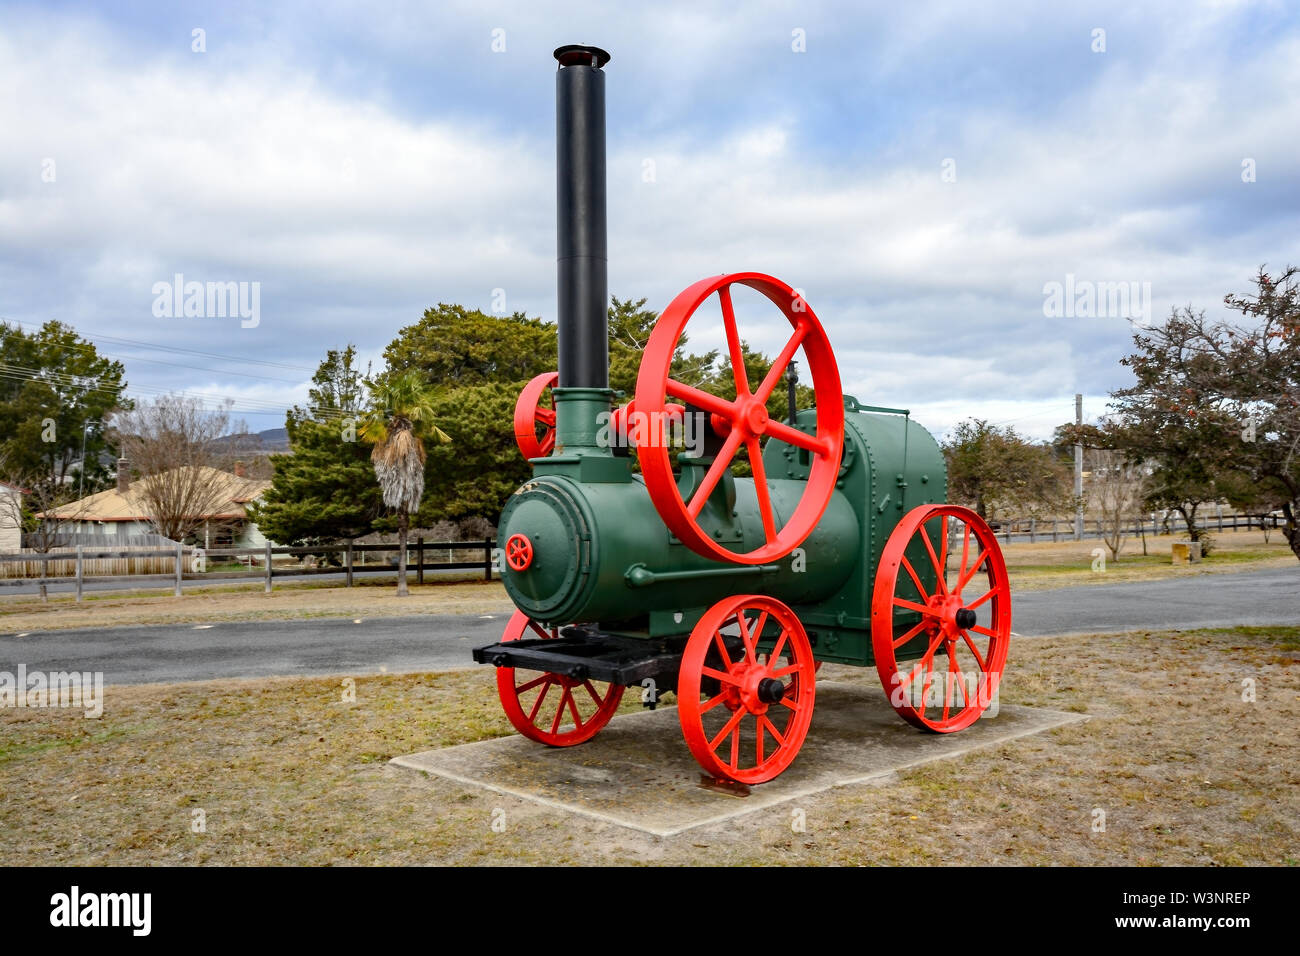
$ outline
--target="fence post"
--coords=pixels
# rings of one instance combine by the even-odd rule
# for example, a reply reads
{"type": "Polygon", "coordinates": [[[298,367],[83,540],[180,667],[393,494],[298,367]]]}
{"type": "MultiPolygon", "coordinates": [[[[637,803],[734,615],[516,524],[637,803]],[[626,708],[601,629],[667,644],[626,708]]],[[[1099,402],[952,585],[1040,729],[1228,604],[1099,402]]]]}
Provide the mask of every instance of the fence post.
{"type": "Polygon", "coordinates": [[[265,545],[265,574],[264,593],[272,593],[272,543],[268,540],[265,545]]]}
{"type": "Polygon", "coordinates": [[[83,553],[83,545],[76,545],[76,595],[75,599],[78,604],[83,601],[83,580],[84,576],[83,553]]]}
{"type": "Polygon", "coordinates": [[[183,550],[183,544],[178,541],[175,548],[174,571],[174,597],[182,597],[183,550]]]}
{"type": "Polygon", "coordinates": [[[1031,518],[1030,521],[1029,539],[1031,544],[1036,542],[1036,518],[1031,518]]]}
{"type": "Polygon", "coordinates": [[[1053,543],[1058,543],[1058,537],[1057,520],[1052,518],[1052,539],[1053,543]]]}
{"type": "Polygon", "coordinates": [[[491,555],[493,541],[489,538],[484,538],[484,573],[486,581],[492,581],[492,570],[491,555]]]}
{"type": "Polygon", "coordinates": [[[424,581],[424,539],[422,535],[417,538],[417,585],[423,585],[424,581]]]}
{"type": "Polygon", "coordinates": [[[349,538],[347,543],[345,563],[346,571],[346,587],[353,587],[353,540],[349,538]]]}

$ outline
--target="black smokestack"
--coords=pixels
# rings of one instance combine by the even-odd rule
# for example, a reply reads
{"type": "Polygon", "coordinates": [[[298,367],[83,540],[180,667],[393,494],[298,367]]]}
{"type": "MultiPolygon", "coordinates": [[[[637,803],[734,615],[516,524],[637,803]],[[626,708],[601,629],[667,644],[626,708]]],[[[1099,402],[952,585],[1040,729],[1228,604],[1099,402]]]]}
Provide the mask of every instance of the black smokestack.
{"type": "Polygon", "coordinates": [[[553,54],[559,64],[556,81],[557,119],[558,305],[558,387],[608,388],[607,265],[604,67],[610,54],[593,46],[571,45],[558,48],[553,54]]]}

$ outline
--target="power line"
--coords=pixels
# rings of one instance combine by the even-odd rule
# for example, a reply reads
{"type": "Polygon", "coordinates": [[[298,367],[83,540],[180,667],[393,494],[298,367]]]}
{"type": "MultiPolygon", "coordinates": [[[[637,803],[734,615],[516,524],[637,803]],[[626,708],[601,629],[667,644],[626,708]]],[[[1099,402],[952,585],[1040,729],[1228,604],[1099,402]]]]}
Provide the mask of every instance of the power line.
{"type": "MultiPolygon", "coordinates": [[[[184,390],[170,390],[147,386],[123,386],[111,380],[96,379],[0,363],[0,379],[24,383],[39,382],[55,387],[72,388],[116,397],[124,393],[141,397],[175,394],[221,405],[229,405],[230,410],[251,414],[286,413],[298,406],[263,400],[184,390]]],[[[307,410],[325,419],[343,419],[347,414],[335,409],[307,406],[307,410]]]]}
{"type": "MultiPolygon", "coordinates": [[[[98,334],[83,336],[78,331],[77,335],[92,340],[101,340],[162,351],[184,354],[197,355],[203,357],[249,364],[254,364],[313,374],[318,370],[309,368],[265,360],[231,356],[184,348],[134,340],[103,334],[98,334]]],[[[39,330],[41,325],[0,317],[0,323],[8,323],[39,330]]],[[[86,346],[77,346],[84,349],[86,346]]]]}

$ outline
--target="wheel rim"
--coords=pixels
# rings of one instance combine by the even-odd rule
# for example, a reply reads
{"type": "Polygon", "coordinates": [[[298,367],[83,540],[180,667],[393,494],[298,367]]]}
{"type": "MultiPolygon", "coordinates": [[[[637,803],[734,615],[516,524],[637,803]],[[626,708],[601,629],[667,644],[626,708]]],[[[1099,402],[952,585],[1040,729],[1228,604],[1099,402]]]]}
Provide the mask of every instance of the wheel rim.
{"type": "Polygon", "coordinates": [[[801,296],[781,280],[758,273],[739,273],[703,279],[680,293],[662,313],[646,345],[637,380],[636,406],[653,421],[660,420],[671,397],[710,414],[715,432],[723,439],[722,447],[699,484],[685,500],[673,473],[669,437],[660,430],[651,429],[651,440],[638,446],[638,456],[648,491],[659,515],[675,536],[697,554],[745,564],[759,564],[778,559],[802,543],[821,517],[835,488],[844,440],[843,401],[835,358],[820,323],[801,296]],[[671,365],[687,324],[703,303],[717,295],[738,397],[731,402],[671,378],[671,365]],[[753,472],[756,498],[764,533],[764,543],[750,552],[731,551],[698,523],[699,514],[742,447],[746,449],[753,472]],[[731,295],[732,285],[743,285],[758,291],[779,308],[795,330],[760,383],[752,388],[747,379],[731,295]],[[761,451],[764,436],[793,445],[809,456],[810,469],[803,496],[782,526],[772,506],[761,451]],[[801,347],[812,374],[817,417],[814,435],[768,417],[765,405],[801,347]]]}
{"type": "Polygon", "coordinates": [[[1005,665],[1011,630],[1011,601],[1004,559],[991,528],[972,510],[950,505],[924,505],[910,511],[898,524],[885,545],[876,575],[872,607],[872,642],[878,673],[894,709],[913,726],[937,732],[953,732],[969,726],[987,709],[997,691],[1005,665]]]}
{"type": "Polygon", "coordinates": [[[678,712],[683,734],[696,761],[710,776],[745,783],[761,783],[775,778],[793,762],[808,732],[815,698],[814,659],[804,630],[791,610],[779,601],[758,594],[730,597],[713,606],[696,625],[687,644],[678,679],[678,712]],[[764,681],[781,681],[786,691],[776,702],[764,696],[764,681]],[[766,654],[758,649],[760,635],[770,627],[772,647],[766,654]]]}
{"type": "Polygon", "coordinates": [[[548,392],[558,381],[558,372],[547,372],[534,377],[524,388],[517,399],[514,415],[514,429],[517,445],[526,459],[550,456],[555,446],[556,414],[553,407],[547,407],[542,404],[548,392]]]}
{"type": "MultiPolygon", "coordinates": [[[[580,680],[549,672],[526,671],[500,666],[497,670],[498,693],[505,713],[517,732],[530,739],[554,747],[574,746],[590,739],[603,728],[618,709],[624,690],[622,686],[587,680],[580,680]]],[[[550,639],[558,638],[558,628],[545,628],[517,610],[506,626],[501,642],[515,641],[523,637],[550,639]]]]}

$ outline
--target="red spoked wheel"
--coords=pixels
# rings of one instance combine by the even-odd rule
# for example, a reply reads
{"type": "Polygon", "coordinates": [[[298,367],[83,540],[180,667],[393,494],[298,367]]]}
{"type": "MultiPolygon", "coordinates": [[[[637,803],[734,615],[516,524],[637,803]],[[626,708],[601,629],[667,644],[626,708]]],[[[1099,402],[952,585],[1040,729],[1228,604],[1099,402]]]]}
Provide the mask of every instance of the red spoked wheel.
{"type": "Polygon", "coordinates": [[[751,784],[766,782],[781,774],[794,760],[809,730],[815,694],[815,661],[804,629],[788,606],[764,595],[737,595],[716,603],[699,621],[689,638],[680,668],[677,687],[679,721],[688,746],[701,767],[713,777],[751,784]],[[759,640],[774,642],[769,653],[758,651],[759,640]],[[762,638],[765,629],[772,626],[772,637],[762,638]]]}
{"type": "Polygon", "coordinates": [[[652,416],[663,414],[669,399],[677,399],[709,414],[713,429],[724,442],[701,480],[685,499],[673,474],[669,439],[662,433],[638,446],[638,455],[648,491],[661,518],[676,537],[698,554],[744,564],[762,564],[785,556],[803,541],[819,521],[835,488],[844,440],[844,411],[838,371],[831,347],[816,316],[795,290],[777,278],[757,273],[738,273],[702,279],[679,294],[662,313],[646,345],[637,380],[636,405],[639,412],[652,416]],[[716,294],[735,380],[736,398],[728,401],[676,380],[671,377],[672,360],[688,323],[706,301],[716,294]],[[748,552],[732,551],[698,524],[701,511],[742,447],[746,450],[754,478],[754,487],[765,543],[748,552]],[[751,386],[747,379],[731,292],[733,284],[756,290],[777,306],[794,330],[761,382],[751,386]],[[784,524],[778,527],[761,455],[764,437],[788,443],[809,454],[810,471],[804,493],[784,524]],[[801,347],[811,371],[816,401],[816,427],[812,434],[769,417],[766,403],[801,347]]]}
{"type": "MultiPolygon", "coordinates": [[[[517,675],[515,668],[499,667],[497,671],[498,692],[505,714],[518,732],[529,739],[554,747],[574,746],[591,739],[603,728],[618,709],[624,690],[622,686],[571,678],[551,672],[520,671],[517,675]]],[[[552,639],[558,636],[558,628],[547,629],[530,619],[522,611],[516,611],[505,628],[501,642],[517,640],[524,636],[552,639]]]]}
{"type": "Polygon", "coordinates": [[[549,456],[555,448],[555,436],[556,414],[553,407],[546,407],[543,403],[547,393],[558,381],[558,372],[547,372],[534,377],[524,388],[517,399],[514,415],[514,430],[517,444],[526,459],[530,459],[549,456]]]}
{"type": "Polygon", "coordinates": [[[952,505],[930,504],[911,509],[898,524],[885,545],[875,579],[871,623],[873,650],[879,675],[893,708],[913,726],[936,732],[954,732],[969,726],[987,709],[997,691],[1006,661],[1011,630],[1011,605],[1006,566],[992,529],[972,510],[952,505]]]}

